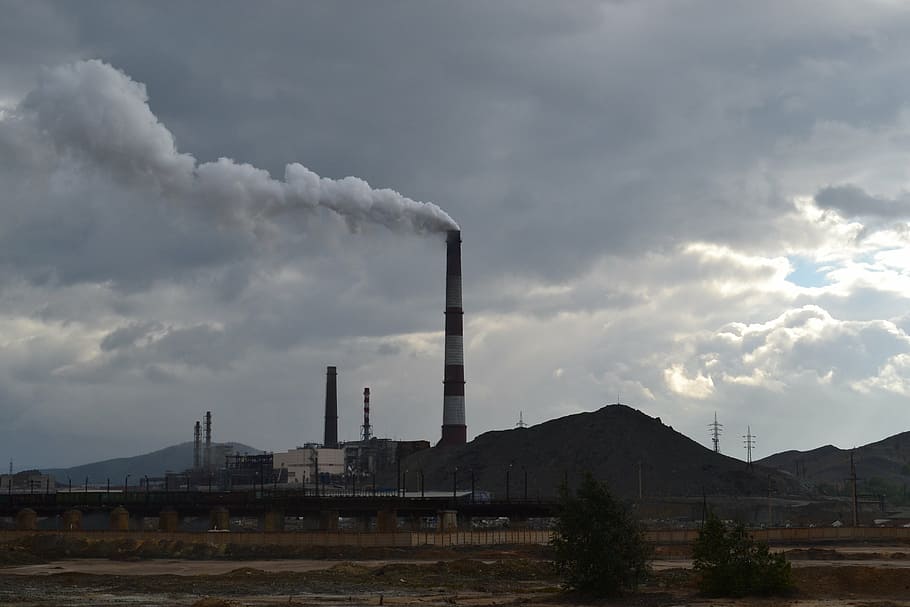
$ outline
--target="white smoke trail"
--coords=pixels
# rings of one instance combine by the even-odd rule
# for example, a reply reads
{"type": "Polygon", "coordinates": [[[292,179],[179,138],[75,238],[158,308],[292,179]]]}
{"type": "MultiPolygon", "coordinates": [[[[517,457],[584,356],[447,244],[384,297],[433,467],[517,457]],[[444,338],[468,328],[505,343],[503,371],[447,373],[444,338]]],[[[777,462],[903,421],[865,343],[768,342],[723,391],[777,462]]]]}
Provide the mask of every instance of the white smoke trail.
{"type": "Polygon", "coordinates": [[[135,182],[156,187],[164,197],[216,213],[233,221],[255,226],[285,214],[323,207],[343,216],[353,228],[363,222],[378,223],[395,230],[407,230],[419,233],[435,233],[459,227],[438,205],[412,200],[390,189],[373,189],[366,181],[353,177],[336,180],[321,177],[298,163],[287,164],[283,181],[272,178],[267,171],[226,158],[199,164],[192,155],[178,152],[172,133],[151,112],[145,87],[122,72],[96,59],[54,68],[46,72],[39,84],[2,122],[16,123],[17,129],[7,129],[7,133],[31,131],[31,136],[46,140],[60,156],[89,163],[109,172],[120,181],[135,182]]]}

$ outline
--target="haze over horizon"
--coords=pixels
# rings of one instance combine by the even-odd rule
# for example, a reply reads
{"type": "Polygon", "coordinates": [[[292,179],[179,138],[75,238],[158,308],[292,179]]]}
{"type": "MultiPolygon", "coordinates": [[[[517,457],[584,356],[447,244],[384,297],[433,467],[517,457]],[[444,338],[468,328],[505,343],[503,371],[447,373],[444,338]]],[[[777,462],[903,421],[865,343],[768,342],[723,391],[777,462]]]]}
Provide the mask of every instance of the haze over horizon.
{"type": "Polygon", "coordinates": [[[520,410],[529,425],[621,400],[709,447],[708,425],[716,412],[725,427],[721,452],[741,459],[747,424],[757,437],[754,459],[784,450],[868,444],[910,428],[910,312],[909,81],[910,7],[890,2],[579,2],[259,4],[205,1],[184,5],[18,1],[0,7],[0,455],[24,467],[66,466],[142,453],[191,439],[193,422],[213,410],[216,441],[231,440],[274,451],[321,439],[325,365],[338,365],[339,438],[358,437],[362,387],[372,388],[372,420],[377,436],[438,441],[442,414],[444,243],[436,233],[458,223],[463,231],[466,409],[469,440],[485,431],[515,427],[520,410]]]}

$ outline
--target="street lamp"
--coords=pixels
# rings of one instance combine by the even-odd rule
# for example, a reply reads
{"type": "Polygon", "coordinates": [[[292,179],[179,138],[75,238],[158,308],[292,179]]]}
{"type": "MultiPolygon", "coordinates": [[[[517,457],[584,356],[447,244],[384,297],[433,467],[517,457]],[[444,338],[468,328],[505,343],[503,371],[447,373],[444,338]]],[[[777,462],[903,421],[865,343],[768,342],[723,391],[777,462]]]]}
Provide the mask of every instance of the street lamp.
{"type": "Polygon", "coordinates": [[[128,481],[131,475],[126,473],[124,481],[124,487],[123,491],[125,495],[126,494],[128,489],[128,481]]]}
{"type": "Polygon", "coordinates": [[[458,467],[456,466],[453,471],[453,499],[457,499],[457,477],[458,467]]]}
{"type": "Polygon", "coordinates": [[[509,464],[506,473],[506,502],[510,502],[510,476],[512,465],[513,464],[509,464]]]}

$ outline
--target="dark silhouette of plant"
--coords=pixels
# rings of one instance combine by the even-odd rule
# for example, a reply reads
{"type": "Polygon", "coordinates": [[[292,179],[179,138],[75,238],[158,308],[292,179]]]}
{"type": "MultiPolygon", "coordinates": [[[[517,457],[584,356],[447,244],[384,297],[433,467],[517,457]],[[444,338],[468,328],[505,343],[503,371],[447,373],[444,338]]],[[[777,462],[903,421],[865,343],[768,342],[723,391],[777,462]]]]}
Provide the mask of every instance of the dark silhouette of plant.
{"type": "Polygon", "coordinates": [[[597,481],[588,472],[575,495],[571,495],[566,485],[560,486],[560,506],[555,529],[555,536],[551,543],[555,553],[555,561],[569,588],[597,596],[615,596],[626,590],[635,590],[649,571],[650,548],[645,542],[641,528],[625,507],[614,498],[604,484],[597,481]]]}
{"type": "Polygon", "coordinates": [[[723,522],[711,512],[694,545],[694,568],[700,575],[699,587],[702,592],[710,596],[732,596],[784,594],[793,588],[791,567],[782,554],[771,554],[766,543],[755,541],[747,532],[741,524],[728,530],[723,522]]]}

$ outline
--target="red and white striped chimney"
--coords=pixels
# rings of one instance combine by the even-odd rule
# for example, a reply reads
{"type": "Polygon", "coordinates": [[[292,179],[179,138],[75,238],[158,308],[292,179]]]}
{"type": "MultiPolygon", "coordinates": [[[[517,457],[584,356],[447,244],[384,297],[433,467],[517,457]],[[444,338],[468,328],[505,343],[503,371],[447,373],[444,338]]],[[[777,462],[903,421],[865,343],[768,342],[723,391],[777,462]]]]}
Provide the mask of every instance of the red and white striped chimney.
{"type": "Polygon", "coordinates": [[[444,393],[442,434],[438,446],[466,444],[465,397],[463,325],[462,290],[461,247],[460,230],[449,230],[447,234],[447,263],[446,284],[444,393]]]}

